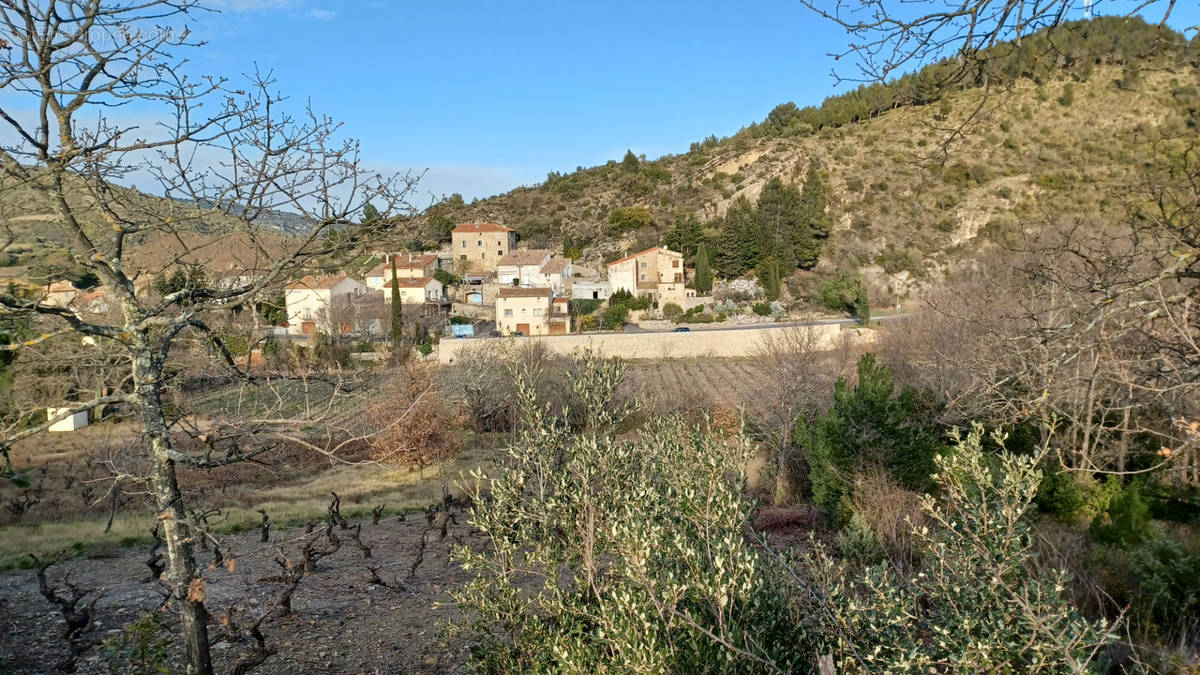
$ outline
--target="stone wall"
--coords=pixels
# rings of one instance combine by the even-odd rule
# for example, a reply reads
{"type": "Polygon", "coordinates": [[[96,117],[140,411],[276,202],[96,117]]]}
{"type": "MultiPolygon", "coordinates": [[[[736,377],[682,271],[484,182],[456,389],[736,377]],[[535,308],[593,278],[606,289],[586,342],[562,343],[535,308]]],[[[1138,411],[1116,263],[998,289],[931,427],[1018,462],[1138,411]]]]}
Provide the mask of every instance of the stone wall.
{"type": "MultiPolygon", "coordinates": [[[[843,338],[862,343],[874,342],[876,335],[874,330],[842,325],[823,325],[800,328],[770,327],[731,330],[727,329],[694,330],[684,333],[667,332],[657,333],[602,333],[564,336],[511,338],[517,340],[538,340],[556,352],[568,354],[577,350],[592,348],[604,354],[631,359],[707,358],[728,358],[753,356],[757,354],[767,334],[785,330],[813,330],[817,335],[821,349],[832,349],[842,344],[843,338]]],[[[470,348],[477,340],[442,340],[438,347],[438,361],[450,365],[459,351],[470,348]]]]}

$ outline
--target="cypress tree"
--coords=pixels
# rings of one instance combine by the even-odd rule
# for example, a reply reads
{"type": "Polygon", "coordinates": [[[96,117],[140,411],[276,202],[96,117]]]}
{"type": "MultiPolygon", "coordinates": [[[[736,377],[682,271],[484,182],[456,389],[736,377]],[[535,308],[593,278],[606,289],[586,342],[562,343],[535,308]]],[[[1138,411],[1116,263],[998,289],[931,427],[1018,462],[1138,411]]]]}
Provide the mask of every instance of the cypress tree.
{"type": "Polygon", "coordinates": [[[766,271],[765,284],[766,296],[768,300],[777,300],[780,295],[780,288],[781,284],[780,275],[780,264],[777,259],[771,258],[766,263],[766,271]]]}
{"type": "Polygon", "coordinates": [[[706,244],[702,242],[698,246],[695,261],[695,278],[694,282],[695,288],[698,293],[707,293],[711,291],[712,285],[712,277],[706,244]]]}
{"type": "Polygon", "coordinates": [[[404,341],[403,330],[403,312],[402,303],[398,287],[398,281],[394,257],[391,262],[391,276],[392,280],[391,291],[391,331],[394,351],[400,349],[404,341]]]}

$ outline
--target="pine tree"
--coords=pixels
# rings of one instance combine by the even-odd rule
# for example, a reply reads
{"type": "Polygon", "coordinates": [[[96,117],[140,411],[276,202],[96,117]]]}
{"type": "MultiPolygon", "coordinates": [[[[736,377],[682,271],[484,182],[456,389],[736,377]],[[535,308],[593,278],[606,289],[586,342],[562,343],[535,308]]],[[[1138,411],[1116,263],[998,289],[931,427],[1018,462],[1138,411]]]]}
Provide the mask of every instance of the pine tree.
{"type": "Polygon", "coordinates": [[[745,196],[740,196],[729,208],[725,217],[720,242],[719,263],[722,274],[730,278],[740,276],[757,265],[761,257],[757,219],[754,207],[745,196]]]}
{"type": "Polygon", "coordinates": [[[633,172],[637,171],[640,165],[639,158],[630,150],[628,149],[622,161],[622,166],[626,171],[633,172]]]}
{"type": "Polygon", "coordinates": [[[712,285],[712,277],[707,249],[706,245],[702,241],[698,245],[695,261],[695,278],[694,282],[696,293],[707,293],[711,291],[712,285]]]}
{"type": "Polygon", "coordinates": [[[703,229],[699,220],[694,214],[687,212],[678,212],[675,216],[673,225],[664,240],[667,247],[682,253],[686,259],[696,255],[697,248],[703,239],[703,229]]]}
{"type": "Polygon", "coordinates": [[[760,224],[760,254],[764,257],[775,256],[785,269],[793,269],[796,265],[795,243],[793,234],[797,229],[802,217],[802,200],[800,190],[793,184],[785,184],[776,176],[767,182],[757,202],[757,213],[760,224]]]}
{"type": "Polygon", "coordinates": [[[364,207],[362,213],[362,223],[367,224],[373,223],[380,219],[380,214],[375,206],[368,202],[364,207]]]}
{"type": "Polygon", "coordinates": [[[391,276],[392,280],[391,289],[391,333],[393,341],[393,351],[397,353],[401,349],[404,342],[403,329],[403,311],[401,298],[398,285],[398,280],[394,257],[391,262],[391,276]]]}
{"type": "Polygon", "coordinates": [[[799,217],[792,234],[792,241],[798,266],[805,269],[811,269],[817,262],[823,241],[828,238],[832,225],[827,212],[828,192],[818,163],[814,160],[810,164],[800,198],[799,217]]]}

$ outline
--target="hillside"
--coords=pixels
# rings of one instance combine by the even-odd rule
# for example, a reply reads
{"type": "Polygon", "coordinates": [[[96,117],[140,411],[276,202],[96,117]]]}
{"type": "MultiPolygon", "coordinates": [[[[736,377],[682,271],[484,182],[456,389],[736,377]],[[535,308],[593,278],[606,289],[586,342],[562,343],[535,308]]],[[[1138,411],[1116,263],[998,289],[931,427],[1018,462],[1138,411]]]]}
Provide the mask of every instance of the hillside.
{"type": "MultiPolygon", "coordinates": [[[[214,209],[197,209],[194,204],[150,195],[137,190],[109,184],[104,200],[122,217],[131,222],[155,226],[143,233],[131,234],[126,243],[129,261],[138,267],[155,270],[172,262],[183,248],[193,251],[185,261],[205,264],[214,269],[225,269],[235,262],[237,254],[252,250],[243,220],[214,209]],[[172,223],[168,229],[162,223],[172,223]]],[[[0,223],[11,243],[0,249],[0,268],[14,269],[33,282],[64,277],[75,278],[84,271],[73,258],[64,234],[54,223],[57,217],[53,208],[34,187],[11,179],[0,181],[0,223]]],[[[286,239],[307,229],[299,215],[281,212],[266,212],[254,220],[259,230],[255,236],[269,249],[283,250],[286,239]]],[[[82,215],[88,231],[102,231],[109,227],[86,185],[81,180],[78,188],[71,191],[72,206],[82,215]]]]}
{"type": "MultiPolygon", "coordinates": [[[[1157,39],[1157,29],[1137,21],[1108,19],[1082,24],[1083,56],[1056,69],[1021,72],[989,90],[958,81],[914,103],[922,82],[947,65],[939,64],[893,84],[864,88],[827,101],[823,107],[799,110],[787,103],[731,138],[695,143],[688,152],[651,161],[616,161],[564,175],[551,174],[544,183],[472,203],[446,202],[430,211],[435,228],[439,221],[496,221],[516,228],[529,246],[576,247],[589,267],[665,240],[675,220],[690,214],[701,220],[710,251],[719,244],[723,216],[739,196],[754,202],[770,179],[802,184],[811,161],[819,163],[827,179],[832,230],[813,271],[820,273],[857,270],[872,282],[873,294],[899,300],[976,256],[988,255],[1019,234],[1067,214],[1102,222],[1125,214],[1121,200],[1146,152],[1146,130],[1187,129],[1186,121],[1200,106],[1200,77],[1190,45],[1177,34],[1165,33],[1171,48],[1149,59],[1134,50],[1157,39]],[[652,222],[637,228],[614,226],[609,217],[616,208],[645,206],[652,222]]],[[[441,233],[427,230],[422,236],[437,238],[441,233]]]]}

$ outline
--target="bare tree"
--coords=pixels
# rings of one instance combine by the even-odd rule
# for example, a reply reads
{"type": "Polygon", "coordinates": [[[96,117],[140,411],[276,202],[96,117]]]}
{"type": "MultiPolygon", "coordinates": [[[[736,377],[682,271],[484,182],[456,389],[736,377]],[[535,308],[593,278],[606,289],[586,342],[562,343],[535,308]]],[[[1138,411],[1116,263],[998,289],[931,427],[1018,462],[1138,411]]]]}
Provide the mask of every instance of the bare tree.
{"type": "Polygon", "coordinates": [[[766,409],[762,422],[768,445],[773,450],[775,461],[775,502],[781,504],[792,500],[797,482],[796,458],[791,446],[793,429],[800,418],[813,416],[820,409],[832,388],[832,384],[846,364],[833,373],[823,361],[828,358],[821,348],[819,334],[811,327],[780,328],[764,335],[757,349],[757,355],[762,375],[759,385],[762,395],[772,402],[766,409]]]}
{"type": "MultiPolygon", "coordinates": [[[[858,64],[858,75],[847,79],[882,81],[902,71],[947,58],[957,58],[963,65],[973,63],[977,55],[1004,42],[1020,43],[1023,38],[1044,29],[1058,26],[1082,13],[1084,3],[1077,0],[923,0],[906,3],[894,3],[889,0],[801,0],[802,4],[843,29],[849,35],[845,49],[833,54],[839,61],[851,56],[858,64]]],[[[1160,25],[1165,26],[1176,5],[1176,0],[1144,0],[1134,5],[1119,6],[1130,16],[1141,13],[1158,18],[1160,25]]],[[[1097,14],[1116,3],[1096,0],[1086,4],[1097,14]]]]}
{"type": "MultiPolygon", "coordinates": [[[[191,339],[235,377],[245,377],[210,320],[218,313],[252,305],[284,281],[318,260],[325,265],[354,250],[386,224],[385,217],[368,226],[349,225],[368,199],[386,215],[402,208],[413,179],[380,176],[362,168],[354,141],[339,140],[337,123],[310,110],[293,117],[266,73],[253,73],[237,84],[215,76],[196,74],[177,52],[200,46],[185,26],[194,13],[204,11],[195,0],[46,0],[38,3],[0,2],[0,86],[22,109],[0,109],[0,119],[9,129],[0,148],[0,185],[31,191],[53,213],[45,227],[59,228],[76,263],[97,277],[114,311],[93,315],[36,298],[0,293],[3,316],[34,316],[39,334],[19,348],[31,348],[69,334],[118,352],[125,365],[114,386],[72,403],[46,423],[11,427],[3,432],[3,449],[76,412],[107,405],[126,406],[139,419],[167,555],[166,579],[180,613],[189,673],[211,673],[204,582],[193,552],[195,534],[176,475],[177,463],[202,468],[243,460],[254,451],[232,440],[219,455],[203,445],[195,455],[178,444],[179,418],[167,409],[173,362],[191,339]],[[223,271],[220,283],[193,279],[160,297],[140,291],[139,268],[152,244],[161,268],[210,265],[215,251],[230,254],[234,271],[223,271]],[[299,215],[304,227],[287,233],[261,223],[282,209],[299,215]],[[157,105],[158,117],[151,124],[128,122],[117,113],[137,105],[139,116],[157,105]],[[136,178],[154,183],[159,199],[121,186],[136,178]]],[[[12,219],[5,219],[10,242],[19,232],[12,219]]]]}

